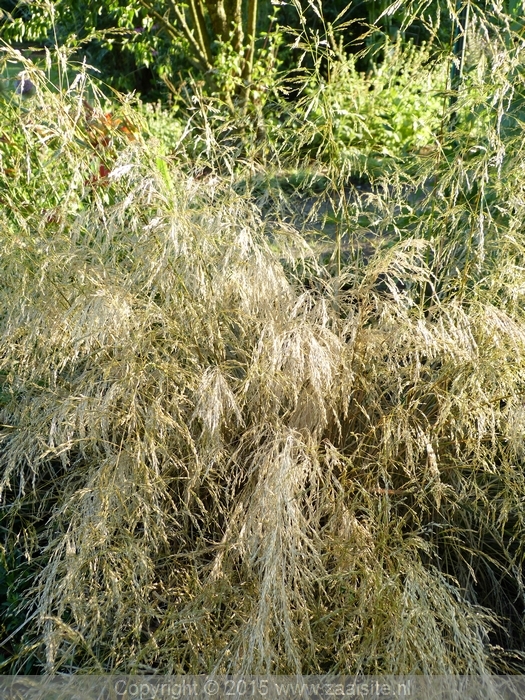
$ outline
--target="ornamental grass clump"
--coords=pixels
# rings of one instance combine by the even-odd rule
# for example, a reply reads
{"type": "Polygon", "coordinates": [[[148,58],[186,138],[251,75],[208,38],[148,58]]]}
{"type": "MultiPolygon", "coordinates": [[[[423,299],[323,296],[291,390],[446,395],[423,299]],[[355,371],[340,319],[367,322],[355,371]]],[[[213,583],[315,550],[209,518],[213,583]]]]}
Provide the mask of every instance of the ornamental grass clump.
{"type": "MultiPolygon", "coordinates": [[[[29,103],[8,102],[16,147],[2,150],[2,168],[16,171],[2,194],[0,253],[0,462],[2,565],[10,568],[8,614],[16,620],[3,642],[10,653],[3,666],[17,673],[32,663],[37,672],[478,674],[523,671],[524,409],[525,362],[524,267],[521,124],[504,127],[504,100],[489,102],[495,79],[486,85],[488,132],[475,143],[422,156],[410,178],[400,171],[355,202],[351,197],[336,211],[338,229],[352,246],[333,241],[334,257],[322,265],[315,236],[303,236],[286,220],[265,220],[247,192],[214,172],[198,177],[143,143],[105,120],[110,153],[102,176],[89,131],[101,108],[85,120],[86,77],[64,93],[50,92],[43,77],[35,74],[36,95],[29,103]],[[369,245],[364,256],[357,246],[363,236],[369,245]],[[33,138],[44,129],[54,138],[33,138]]],[[[499,84],[521,88],[512,66],[520,57],[521,45],[510,48],[492,43],[499,84]]],[[[133,134],[133,115],[124,104],[121,118],[133,134]]]]}

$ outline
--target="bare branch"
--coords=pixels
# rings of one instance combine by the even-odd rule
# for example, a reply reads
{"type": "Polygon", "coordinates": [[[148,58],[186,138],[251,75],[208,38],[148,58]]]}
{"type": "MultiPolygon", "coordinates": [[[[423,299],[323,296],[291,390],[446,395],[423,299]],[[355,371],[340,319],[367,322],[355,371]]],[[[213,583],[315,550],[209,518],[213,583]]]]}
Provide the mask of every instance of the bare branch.
{"type": "Polygon", "coordinates": [[[210,65],[214,64],[210,46],[211,41],[206,24],[201,0],[190,0],[189,4],[192,17],[192,19],[197,37],[196,38],[201,47],[202,52],[206,57],[207,60],[210,65]]]}
{"type": "Polygon", "coordinates": [[[201,68],[207,71],[212,69],[212,65],[207,56],[206,52],[203,51],[186,21],[184,14],[177,5],[176,0],[170,0],[170,3],[181,26],[186,37],[196,52],[198,59],[201,68]]]}

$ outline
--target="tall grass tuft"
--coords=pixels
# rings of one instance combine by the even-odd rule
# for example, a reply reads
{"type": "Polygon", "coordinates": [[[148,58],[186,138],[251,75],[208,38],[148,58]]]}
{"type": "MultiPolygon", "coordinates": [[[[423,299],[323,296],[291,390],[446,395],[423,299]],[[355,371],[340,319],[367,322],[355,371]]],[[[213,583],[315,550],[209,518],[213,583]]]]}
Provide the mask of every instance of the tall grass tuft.
{"type": "MultiPolygon", "coordinates": [[[[505,45],[478,18],[477,37],[489,31],[491,52],[486,70],[469,77],[484,130],[459,118],[457,132],[436,134],[434,152],[411,152],[411,169],[390,162],[388,182],[377,179],[360,195],[328,171],[335,240],[312,234],[312,216],[299,232],[282,206],[266,216],[234,171],[195,176],[180,153],[179,163],[143,141],[133,111],[123,103],[109,119],[85,68],[69,88],[54,92],[34,66],[26,64],[37,93],[30,101],[3,98],[11,125],[2,144],[2,233],[0,239],[0,434],[2,551],[26,556],[22,572],[32,583],[21,590],[16,612],[24,615],[4,667],[19,672],[29,661],[45,672],[279,673],[464,674],[523,671],[524,439],[525,346],[521,124],[509,95],[523,89],[518,67],[523,44],[505,45]]],[[[455,108],[460,116],[469,113],[464,94],[455,108]]],[[[208,132],[210,150],[221,144],[208,132]]]]}

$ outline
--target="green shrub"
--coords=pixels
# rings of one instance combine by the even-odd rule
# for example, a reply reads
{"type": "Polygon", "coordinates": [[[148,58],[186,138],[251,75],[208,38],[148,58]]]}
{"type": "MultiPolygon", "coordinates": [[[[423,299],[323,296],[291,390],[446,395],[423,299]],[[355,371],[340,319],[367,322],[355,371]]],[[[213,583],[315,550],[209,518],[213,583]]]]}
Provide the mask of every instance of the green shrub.
{"type": "Polygon", "coordinates": [[[423,149],[436,146],[438,135],[442,132],[444,107],[443,96],[447,78],[447,65],[443,61],[436,63],[431,61],[431,48],[424,45],[420,48],[399,42],[385,45],[383,62],[373,64],[373,70],[367,75],[357,72],[355,58],[341,54],[330,62],[330,75],[327,81],[321,80],[313,84],[304,100],[311,133],[311,150],[315,155],[341,167],[346,161],[362,167],[364,159],[376,157],[400,158],[423,149]]]}

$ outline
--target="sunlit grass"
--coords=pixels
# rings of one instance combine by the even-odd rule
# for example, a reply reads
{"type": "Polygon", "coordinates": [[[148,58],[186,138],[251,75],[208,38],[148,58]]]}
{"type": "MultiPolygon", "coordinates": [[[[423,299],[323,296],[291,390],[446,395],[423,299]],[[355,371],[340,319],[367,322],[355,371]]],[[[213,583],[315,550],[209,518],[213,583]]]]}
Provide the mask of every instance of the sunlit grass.
{"type": "MultiPolygon", "coordinates": [[[[285,155],[294,143],[268,144],[267,161],[278,172],[303,164],[299,185],[262,179],[263,161],[247,148],[239,157],[236,124],[227,143],[204,105],[172,158],[139,135],[141,126],[125,103],[108,122],[101,107],[87,114],[84,101],[88,78],[82,75],[65,95],[48,90],[44,76],[34,72],[37,94],[28,102],[9,101],[12,147],[2,149],[2,232],[0,240],[0,441],[3,548],[26,555],[33,586],[20,592],[20,609],[27,619],[5,664],[14,673],[30,659],[44,671],[350,673],[480,673],[523,670],[522,567],[525,517],[523,463],[525,353],[521,125],[503,126],[490,83],[478,82],[488,104],[486,134],[445,134],[431,153],[414,153],[410,171],[391,161],[388,174],[359,191],[348,187],[348,171],[319,166],[326,181],[316,193],[301,152],[285,155]],[[289,213],[307,182],[308,197],[319,196],[300,220],[289,213]],[[324,241],[314,228],[327,210],[334,228],[324,241]],[[197,137],[201,140],[199,161],[192,165],[197,137]]],[[[518,57],[494,42],[500,85],[521,85],[512,67],[518,57]]]]}

